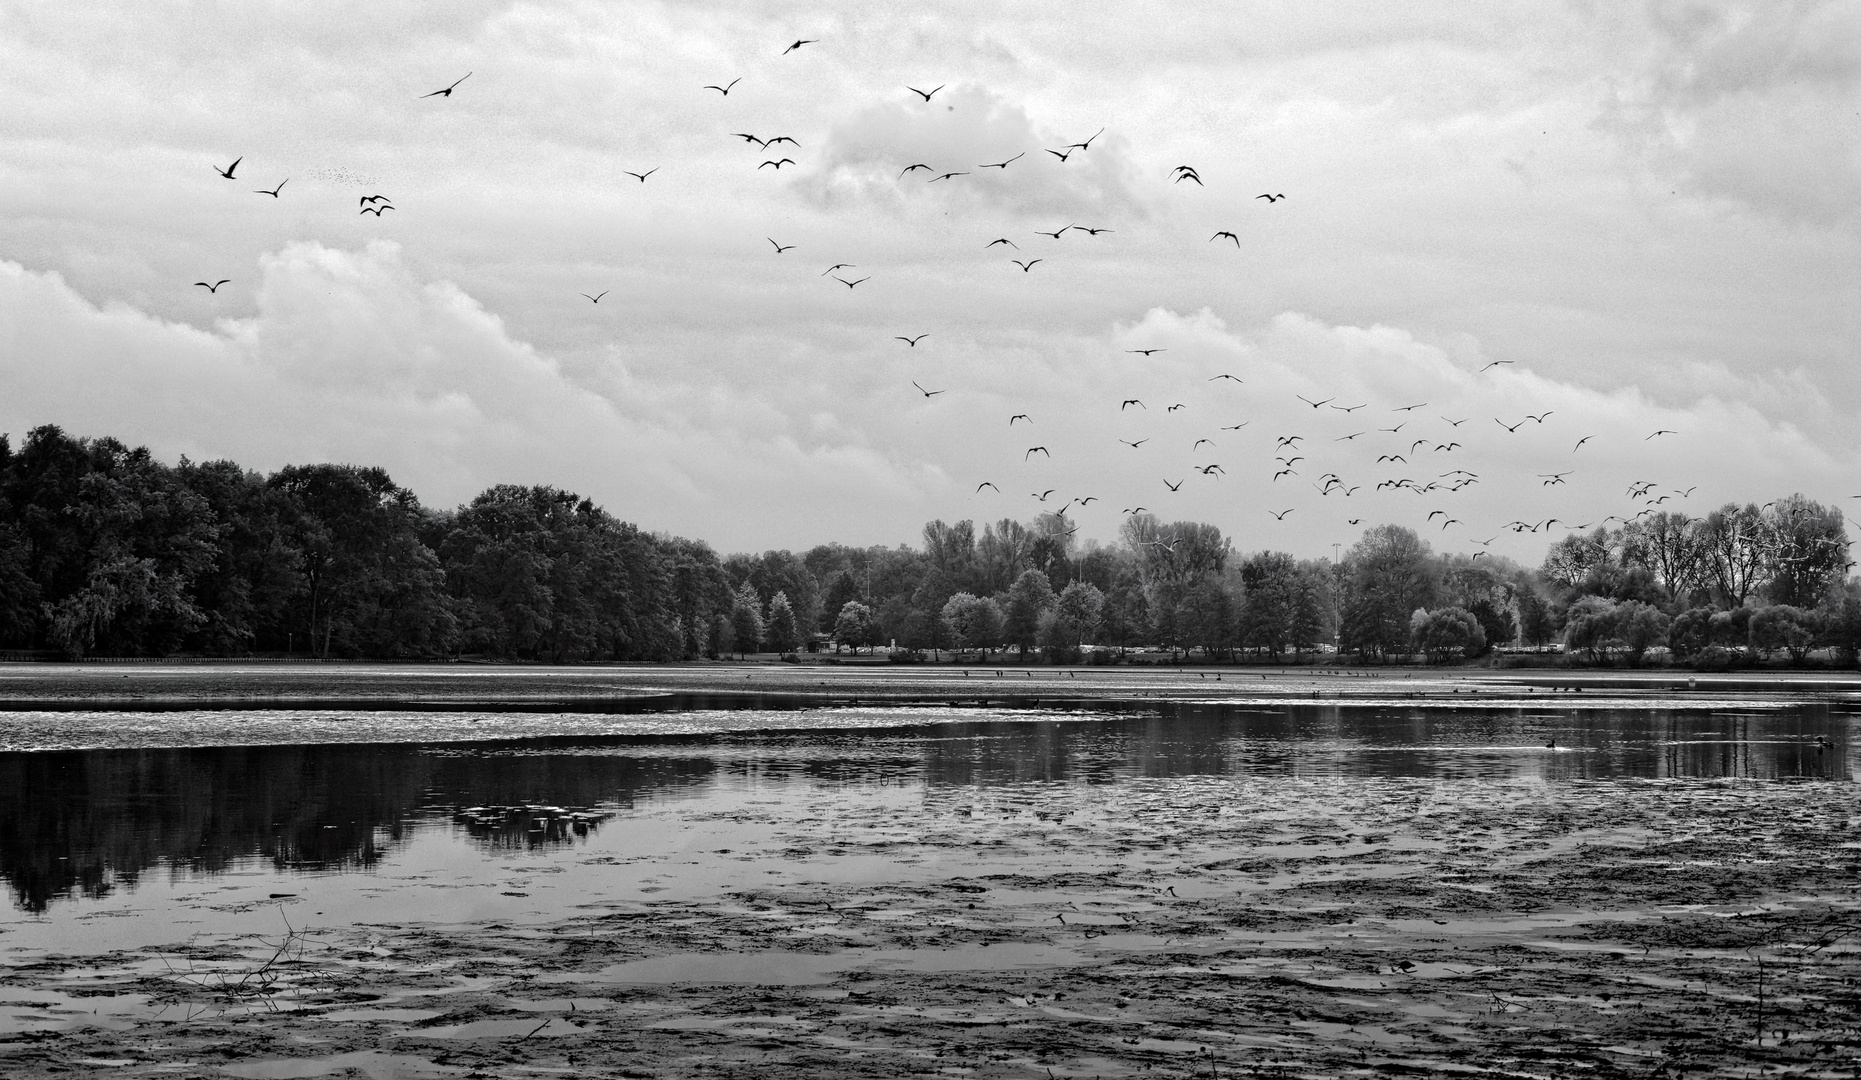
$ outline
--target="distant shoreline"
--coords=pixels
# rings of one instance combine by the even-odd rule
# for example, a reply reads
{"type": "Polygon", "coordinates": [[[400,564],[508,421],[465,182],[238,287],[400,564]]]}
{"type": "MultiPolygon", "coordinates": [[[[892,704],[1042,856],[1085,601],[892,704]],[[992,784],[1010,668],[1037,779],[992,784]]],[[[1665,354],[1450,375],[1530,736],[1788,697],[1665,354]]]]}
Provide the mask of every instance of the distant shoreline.
{"type": "Polygon", "coordinates": [[[1479,699],[1497,705],[1603,695],[1613,702],[1663,701],[1684,707],[1689,700],[1778,698],[1861,704],[1861,673],[1796,672],[1699,674],[1689,672],[1378,667],[1271,668],[1098,666],[795,664],[747,662],[603,665],[300,664],[229,661],[193,664],[11,664],[0,666],[0,713],[39,711],[165,712],[247,710],[286,711],[554,713],[629,713],[941,704],[1009,708],[1099,708],[1234,700],[1351,704],[1479,699]]]}

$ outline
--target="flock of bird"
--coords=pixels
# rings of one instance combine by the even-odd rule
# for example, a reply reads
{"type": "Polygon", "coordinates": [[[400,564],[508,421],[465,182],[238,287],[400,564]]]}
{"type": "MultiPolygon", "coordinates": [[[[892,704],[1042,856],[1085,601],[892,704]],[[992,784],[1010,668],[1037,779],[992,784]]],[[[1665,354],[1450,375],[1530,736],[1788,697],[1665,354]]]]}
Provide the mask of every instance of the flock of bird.
{"type": "MultiPolygon", "coordinates": [[[[1370,403],[1294,397],[1313,412],[1302,417],[1293,402],[1251,402],[1278,418],[1271,455],[1232,466],[1255,469],[1277,491],[1307,486],[1318,498],[1344,503],[1362,492],[1403,492],[1429,501],[1425,523],[1439,532],[1466,525],[1448,500],[1487,478],[1457,465],[1469,448],[1491,437],[1460,430],[1475,417],[1417,413],[1430,405],[1424,401],[1397,407],[1373,421],[1370,403]]],[[[1106,434],[1131,453],[1151,455],[1158,467],[1156,498],[1213,494],[1184,488],[1194,478],[1198,485],[1217,484],[1231,470],[1212,456],[1222,452],[1223,442],[1255,421],[1185,428],[1173,415],[1195,413],[1204,406],[1233,407],[1235,399],[1212,398],[1163,404],[1155,412],[1142,396],[1122,397],[1107,419],[1150,417],[1147,429],[1106,434]],[[1189,448],[1186,455],[1159,453],[1159,445],[1172,442],[1189,448]],[[1155,426],[1158,419],[1177,425],[1173,430],[1155,426]]],[[[1030,151],[1024,150],[1002,160],[949,168],[919,160],[905,166],[896,178],[901,184],[921,173],[925,184],[954,183],[983,170],[1007,172],[1030,151]]],[[[1588,522],[1512,520],[1480,540],[1475,529],[1466,538],[1485,548],[1506,531],[1540,533],[1558,526],[1570,531],[1630,519],[1614,514],[1588,522]]],[[[797,162],[773,147],[803,148],[795,136],[729,132],[767,155],[755,168],[778,171],[797,162]]],[[[1687,499],[1695,488],[1663,490],[1650,482],[1638,482],[1627,495],[1642,504],[1636,517],[1659,512],[1668,502],[1687,499]]],[[[1009,248],[1008,261],[1025,274],[1048,261],[1049,255],[1028,256],[1011,236],[998,236],[981,243],[982,249],[1009,248]]],[[[1053,488],[1029,493],[1042,510],[1069,526],[1066,511],[1100,501],[1097,495],[1079,493],[1050,510],[1053,488]]],[[[1096,238],[1116,231],[1103,225],[1072,222],[1034,234],[1055,243],[1070,235],[1096,238]]],[[[1526,425],[1547,426],[1552,410],[1512,418],[1493,416],[1499,438],[1516,437],[1526,425]]],[[[1104,126],[1088,137],[1041,150],[1063,165],[1091,151],[1104,126]]],[[[821,273],[852,290],[873,278],[849,262],[836,262],[821,273]]],[[[1208,187],[1197,166],[1181,163],[1167,173],[1172,186],[1208,187]]],[[[360,195],[359,213],[379,217],[396,207],[387,195],[360,195]]],[[[1043,443],[1026,447],[1019,464],[1031,467],[1052,462],[1053,451],[1043,443]]],[[[927,387],[914,378],[910,384],[929,407],[940,407],[949,387],[927,387]]],[[[1566,486],[1575,468],[1557,468],[1534,476],[1545,488],[1566,486]]],[[[1262,514],[1282,523],[1301,506],[1290,500],[1261,508],[1262,514]]],[[[472,75],[468,74],[417,98],[449,100],[472,75]]],[[[694,88],[730,99],[742,76],[694,88]]],[[[945,85],[902,88],[927,107],[945,85]]],[[[1572,432],[1571,456],[1581,455],[1600,434],[1572,432]]],[[[1225,383],[1241,394],[1245,379],[1225,371],[1208,378],[1207,384],[1225,383]]],[[[1241,232],[1221,228],[1206,241],[1242,246],[1241,232]]],[[[1274,191],[1252,197],[1266,209],[1288,200],[1287,194],[1274,191]]],[[[1006,425],[1038,427],[1033,411],[1010,414],[1006,425]]],[[[787,257],[798,245],[766,236],[775,256],[787,257]]],[[[922,331],[894,337],[913,351],[931,334],[922,331]]],[[[288,178],[252,192],[280,200],[288,178]]],[[[243,156],[215,172],[236,183],[243,156]]],[[[643,185],[663,167],[622,172],[643,185]]],[[[819,40],[798,38],[779,53],[784,57],[819,40]]],[[[1147,358],[1167,350],[1161,345],[1124,350],[1147,358]]],[[[982,479],[973,494],[1003,491],[993,479],[982,479]]],[[[1365,514],[1345,512],[1339,517],[1352,526],[1362,524],[1365,514]]],[[[213,294],[230,279],[194,283],[213,294]]],[[[1135,502],[1121,511],[1126,515],[1155,512],[1135,502]]],[[[611,290],[578,294],[597,305],[611,290]]],[[[1513,361],[1497,359],[1479,370],[1483,374],[1513,361]]],[[[1676,433],[1662,428],[1644,436],[1643,441],[1676,433]]]]}

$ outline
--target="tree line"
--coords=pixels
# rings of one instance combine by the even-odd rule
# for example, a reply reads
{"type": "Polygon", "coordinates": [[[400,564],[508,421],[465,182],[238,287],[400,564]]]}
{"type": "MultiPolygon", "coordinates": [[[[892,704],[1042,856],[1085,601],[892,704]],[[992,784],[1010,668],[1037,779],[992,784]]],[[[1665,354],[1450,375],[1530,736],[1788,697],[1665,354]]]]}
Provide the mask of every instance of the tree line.
{"type": "Polygon", "coordinates": [[[1241,555],[1214,525],[1132,514],[1113,544],[1079,543],[1067,517],[925,524],[919,546],[846,546],[721,556],[704,542],[644,531],[575,494],[548,486],[495,485],[456,510],[428,509],[379,468],[332,464],[289,466],[267,476],[225,461],[167,465],[112,438],[78,438],[50,425],[31,430],[17,450],[0,435],[0,648],[81,656],[286,655],[396,659],[468,655],[540,661],[669,660],[765,651],[793,652],[823,638],[853,650],[884,644],[935,658],[948,650],[1075,662],[1143,645],[1225,660],[1337,650],[1361,661],[1469,658],[1502,646],[1562,644],[1580,657],[1638,662],[1654,646],[1710,662],[1831,647],[1852,664],[1861,627],[1861,586],[1850,580],[1841,514],[1797,495],[1758,507],[1728,506],[1701,519],[1658,513],[1557,541],[1537,569],[1494,557],[1436,552],[1410,528],[1373,527],[1335,561],[1264,550],[1241,555]]]}

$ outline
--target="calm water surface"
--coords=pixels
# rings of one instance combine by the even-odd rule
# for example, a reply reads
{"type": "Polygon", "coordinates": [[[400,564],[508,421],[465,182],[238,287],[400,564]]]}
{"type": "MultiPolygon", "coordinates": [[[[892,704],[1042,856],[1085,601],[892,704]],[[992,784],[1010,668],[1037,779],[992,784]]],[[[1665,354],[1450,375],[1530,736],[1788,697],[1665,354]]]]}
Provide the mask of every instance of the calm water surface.
{"type": "Polygon", "coordinates": [[[755,860],[760,843],[774,842],[773,815],[884,810],[909,817],[911,807],[958,790],[1221,777],[1466,783],[1675,780],[1693,778],[1852,782],[1853,714],[1824,706],[1750,706],[1709,709],[1201,705],[1112,713],[1061,713],[932,707],[700,713],[658,718],[411,714],[17,714],[0,718],[0,746],[48,748],[0,751],[0,870],[10,894],[0,913],[0,958],[45,949],[85,951],[179,940],[201,932],[275,931],[284,917],[320,923],[551,919],[580,905],[698,895],[744,885],[746,880],[887,880],[886,859],[755,860]]]}

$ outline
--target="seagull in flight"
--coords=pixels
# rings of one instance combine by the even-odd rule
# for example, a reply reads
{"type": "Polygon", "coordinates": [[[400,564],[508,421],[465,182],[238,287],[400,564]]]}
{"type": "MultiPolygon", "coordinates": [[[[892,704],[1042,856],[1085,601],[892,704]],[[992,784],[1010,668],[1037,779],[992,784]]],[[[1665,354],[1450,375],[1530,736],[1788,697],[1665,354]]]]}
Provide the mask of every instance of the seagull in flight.
{"type": "Polygon", "coordinates": [[[1037,452],[1041,452],[1050,459],[1051,455],[1047,448],[1043,446],[1036,446],[1028,449],[1024,455],[1024,461],[1031,457],[1032,453],[1037,452]]]}
{"type": "Polygon", "coordinates": [[[254,191],[254,193],[265,194],[277,198],[283,186],[288,182],[288,177],[273,189],[267,190],[259,189],[254,191]]]}
{"type": "Polygon", "coordinates": [[[1077,152],[1073,149],[1069,148],[1063,152],[1058,150],[1047,149],[1046,152],[1055,156],[1063,163],[1066,162],[1073,152],[1077,152]]]}
{"type": "Polygon", "coordinates": [[[1657,436],[1665,434],[1672,434],[1677,432],[1671,429],[1662,429],[1654,432],[1645,438],[1644,441],[1648,441],[1657,436]]]}
{"type": "Polygon", "coordinates": [[[1149,437],[1135,441],[1119,440],[1122,443],[1133,448],[1137,448],[1149,440],[1149,437]]]}
{"type": "Polygon", "coordinates": [[[782,245],[778,243],[771,238],[765,238],[775,247],[777,255],[793,248],[797,245],[782,245]]]}
{"type": "Polygon", "coordinates": [[[365,206],[371,203],[382,202],[392,202],[387,196],[377,195],[364,196],[359,198],[359,205],[365,206]]]}
{"type": "Polygon", "coordinates": [[[243,159],[243,155],[224,169],[220,169],[216,166],[214,167],[216,172],[224,178],[229,179],[234,179],[234,171],[243,159]]]}
{"type": "Polygon", "coordinates": [[[1594,436],[1584,436],[1577,442],[1573,448],[1573,453],[1580,449],[1583,445],[1594,438],[1594,436]]]}
{"type": "Polygon", "coordinates": [[[222,279],[215,283],[209,284],[203,281],[193,283],[199,286],[208,288],[210,293],[217,293],[217,288],[224,284],[229,283],[230,279],[222,279]]]}
{"type": "Polygon", "coordinates": [[[1482,372],[1498,366],[1512,364],[1516,361],[1508,360],[1496,360],[1485,365],[1481,370],[1482,372]]]}
{"type": "Polygon", "coordinates": [[[1264,199],[1268,200],[1270,204],[1286,197],[1283,193],[1279,194],[1261,194],[1256,196],[1256,199],[1264,199]]]}
{"type": "Polygon", "coordinates": [[[1230,426],[1225,426],[1221,427],[1221,430],[1238,430],[1251,422],[1243,421],[1242,423],[1230,426]]]}
{"type": "Polygon", "coordinates": [[[985,245],[985,248],[1003,244],[1005,244],[1018,250],[1018,245],[1014,244],[1009,238],[998,238],[985,245]]]}
{"type": "Polygon", "coordinates": [[[1031,417],[1027,414],[1016,414],[1011,417],[1009,423],[1011,427],[1018,420],[1027,420],[1031,425],[1031,417]]]}
{"type": "Polygon", "coordinates": [[[1080,143],[1068,144],[1068,149],[1075,149],[1084,150],[1089,148],[1090,143],[1096,139],[1106,129],[1102,127],[1085,141],[1080,143]]]}
{"type": "Polygon", "coordinates": [[[1049,232],[1035,230],[1038,235],[1047,235],[1057,240],[1063,233],[1076,226],[1069,224],[1069,226],[1063,227],[1057,231],[1049,232]]]}
{"type": "Polygon", "coordinates": [[[1277,512],[1271,511],[1266,511],[1278,521],[1282,520],[1286,515],[1291,513],[1295,508],[1289,508],[1286,510],[1277,512]]]}
{"type": "Polygon", "coordinates": [[[1124,399],[1121,404],[1120,410],[1121,412],[1130,405],[1135,404],[1142,408],[1148,409],[1140,399],[1124,399]]]}
{"type": "Polygon", "coordinates": [[[773,166],[779,170],[784,164],[795,164],[794,159],[785,157],[778,160],[766,160],[758,165],[758,170],[763,167],[768,167],[773,166]]]}
{"type": "Polygon", "coordinates": [[[947,392],[946,388],[935,391],[931,391],[927,390],[913,380],[912,384],[924,397],[929,398],[947,392]]]}
{"type": "Polygon", "coordinates": [[[928,336],[928,333],[922,333],[915,337],[895,336],[896,340],[904,341],[908,346],[915,347],[916,343],[924,337],[928,336]]]}
{"type": "Polygon", "coordinates": [[[1228,380],[1243,384],[1244,380],[1230,374],[1225,373],[1212,377],[1208,381],[1213,381],[1228,380]]]}
{"type": "Polygon", "coordinates": [[[729,92],[737,83],[741,81],[741,77],[731,80],[728,84],[720,86],[713,84],[708,84],[701,88],[706,88],[718,90],[722,94],[727,97],[729,92]]]}
{"type": "Polygon", "coordinates": [[[1125,350],[1125,352],[1135,354],[1141,354],[1147,356],[1157,352],[1166,351],[1164,348],[1150,348],[1146,349],[1131,349],[1125,350]]]}
{"type": "Polygon", "coordinates": [[[1219,238],[1225,237],[1233,241],[1236,247],[1240,247],[1238,237],[1235,233],[1225,230],[1216,232],[1210,239],[1210,243],[1219,238]]]}
{"type": "Polygon", "coordinates": [[[826,276],[839,269],[853,267],[857,264],[846,264],[836,264],[828,268],[821,276],[826,276]]]}
{"type": "Polygon", "coordinates": [[[799,39],[785,49],[781,55],[785,55],[790,52],[797,50],[804,45],[812,43],[817,43],[820,39],[799,39]]]}
{"type": "Polygon", "coordinates": [[[1025,155],[1024,151],[1000,163],[986,164],[979,165],[978,168],[994,168],[1005,169],[1009,164],[1025,155]]]}
{"type": "Polygon", "coordinates": [[[660,167],[656,167],[644,173],[637,173],[626,170],[622,171],[627,175],[635,177],[643,184],[649,176],[658,171],[660,167]]]}
{"type": "Polygon", "coordinates": [[[922,97],[924,101],[928,103],[934,94],[940,91],[945,86],[940,84],[939,86],[928,92],[920,90],[914,87],[907,86],[906,88],[922,97]]]}
{"type": "Polygon", "coordinates": [[[957,176],[968,175],[968,171],[949,171],[941,174],[926,182],[936,182],[949,179],[957,176]]]}
{"type": "Polygon", "coordinates": [[[454,89],[467,78],[471,76],[472,72],[468,71],[467,75],[463,76],[447,87],[427,94],[421,95],[422,99],[434,96],[441,96],[449,98],[454,89]]]}
{"type": "Polygon", "coordinates": [[[1510,433],[1514,433],[1526,420],[1522,420],[1515,424],[1509,425],[1495,417],[1495,422],[1506,429],[1510,433]]]}
{"type": "Polygon", "coordinates": [[[1023,262],[1017,259],[1011,261],[1020,266],[1024,273],[1030,271],[1033,265],[1045,260],[1037,258],[1027,262],[1023,262]]]}
{"type": "Polygon", "coordinates": [[[1300,400],[1316,409],[1326,404],[1335,399],[1335,398],[1324,399],[1315,403],[1309,399],[1305,399],[1302,395],[1295,395],[1300,400]]]}
{"type": "Polygon", "coordinates": [[[1184,481],[1179,481],[1172,483],[1167,480],[1163,481],[1170,491],[1174,492],[1178,492],[1184,481]]]}
{"type": "Polygon", "coordinates": [[[993,489],[999,493],[999,488],[994,483],[985,481],[979,484],[975,490],[977,494],[985,487],[993,489]]]}
{"type": "Polygon", "coordinates": [[[851,289],[857,285],[865,281],[870,280],[870,275],[853,281],[848,281],[835,275],[835,280],[845,285],[851,289]]]}
{"type": "Polygon", "coordinates": [[[379,218],[383,211],[388,210],[397,209],[392,204],[385,203],[373,208],[364,208],[358,213],[363,214],[374,214],[379,218]]]}
{"type": "Polygon", "coordinates": [[[591,295],[584,293],[579,294],[589,299],[593,302],[598,304],[599,300],[611,290],[605,290],[600,294],[591,296],[591,295]]]}
{"type": "Polygon", "coordinates": [[[934,171],[934,168],[925,163],[915,163],[906,167],[900,174],[900,178],[916,170],[934,171]]]}

